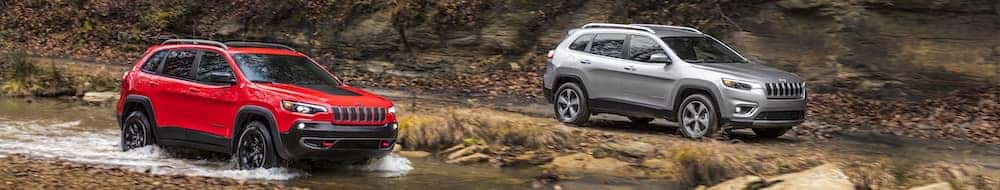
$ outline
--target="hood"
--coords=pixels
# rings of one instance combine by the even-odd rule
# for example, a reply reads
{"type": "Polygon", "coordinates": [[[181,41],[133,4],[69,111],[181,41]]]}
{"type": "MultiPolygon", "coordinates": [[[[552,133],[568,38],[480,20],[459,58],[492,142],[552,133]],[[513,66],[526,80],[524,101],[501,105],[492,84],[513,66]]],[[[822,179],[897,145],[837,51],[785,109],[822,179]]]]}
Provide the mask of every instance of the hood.
{"type": "Polygon", "coordinates": [[[743,64],[735,63],[705,63],[703,64],[692,64],[697,68],[728,74],[737,77],[736,79],[750,79],[762,82],[802,82],[801,78],[796,74],[759,64],[747,63],[743,64]]]}
{"type": "Polygon", "coordinates": [[[302,86],[289,84],[269,83],[256,84],[263,90],[270,91],[276,93],[290,96],[296,101],[300,101],[310,103],[325,103],[331,106],[360,106],[383,107],[392,106],[389,100],[374,94],[352,87],[344,85],[340,86],[320,85],[304,85],[302,86]]]}

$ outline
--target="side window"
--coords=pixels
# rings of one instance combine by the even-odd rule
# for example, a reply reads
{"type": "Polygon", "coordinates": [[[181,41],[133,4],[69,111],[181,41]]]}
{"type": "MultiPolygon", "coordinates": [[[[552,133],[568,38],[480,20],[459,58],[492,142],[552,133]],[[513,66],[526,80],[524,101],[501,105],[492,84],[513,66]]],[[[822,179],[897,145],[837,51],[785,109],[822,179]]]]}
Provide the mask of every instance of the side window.
{"type": "Polygon", "coordinates": [[[156,73],[165,56],[167,55],[169,51],[160,51],[155,54],[146,61],[143,65],[141,69],[142,71],[150,73],[156,73]]]}
{"type": "Polygon", "coordinates": [[[627,59],[644,62],[648,62],[651,55],[658,53],[665,53],[665,52],[654,39],[648,37],[642,36],[632,35],[629,41],[629,55],[627,59]]]}
{"type": "Polygon", "coordinates": [[[612,57],[624,58],[623,52],[624,48],[626,34],[598,34],[594,39],[590,48],[589,51],[594,54],[612,57]]]}
{"type": "Polygon", "coordinates": [[[594,36],[594,34],[584,34],[577,38],[569,47],[570,49],[575,50],[581,51],[585,51],[587,47],[590,43],[594,36]]]}
{"type": "Polygon", "coordinates": [[[176,78],[192,80],[192,71],[197,51],[193,50],[181,50],[179,51],[171,51],[166,57],[163,67],[162,72],[164,75],[176,78]]]}
{"type": "Polygon", "coordinates": [[[212,51],[205,51],[199,64],[196,76],[196,80],[204,82],[209,82],[208,78],[208,74],[212,72],[223,72],[232,74],[233,71],[224,56],[216,52],[212,51]]]}

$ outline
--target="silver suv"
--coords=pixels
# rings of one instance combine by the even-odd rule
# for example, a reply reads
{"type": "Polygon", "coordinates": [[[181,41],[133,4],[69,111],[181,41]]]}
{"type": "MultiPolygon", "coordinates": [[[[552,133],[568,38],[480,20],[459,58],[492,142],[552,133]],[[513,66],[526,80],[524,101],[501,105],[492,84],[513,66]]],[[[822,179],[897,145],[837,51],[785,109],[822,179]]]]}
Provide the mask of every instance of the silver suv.
{"type": "Polygon", "coordinates": [[[773,138],[783,135],[787,130],[801,123],[805,118],[806,89],[802,79],[794,74],[751,62],[720,41],[693,28],[674,26],[639,24],[626,25],[616,24],[593,23],[569,31],[568,37],[549,53],[549,60],[544,77],[544,91],[549,101],[553,102],[556,118],[562,122],[576,124],[585,124],[592,114],[606,113],[626,116],[635,124],[645,124],[656,118],[662,118],[679,123],[682,134],[693,139],[708,136],[723,126],[734,128],[752,128],[758,137],[773,138]]]}

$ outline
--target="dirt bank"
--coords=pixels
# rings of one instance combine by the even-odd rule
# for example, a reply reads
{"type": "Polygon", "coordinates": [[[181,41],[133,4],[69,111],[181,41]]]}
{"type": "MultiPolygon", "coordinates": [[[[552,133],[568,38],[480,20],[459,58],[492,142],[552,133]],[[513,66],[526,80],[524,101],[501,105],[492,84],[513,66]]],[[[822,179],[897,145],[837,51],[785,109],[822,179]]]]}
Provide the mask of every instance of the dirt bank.
{"type": "Polygon", "coordinates": [[[5,189],[121,189],[125,187],[132,189],[266,189],[298,189],[279,184],[256,181],[242,181],[233,179],[171,175],[154,175],[147,173],[137,172],[120,168],[63,161],[26,157],[22,155],[0,155],[0,188],[5,189]]]}

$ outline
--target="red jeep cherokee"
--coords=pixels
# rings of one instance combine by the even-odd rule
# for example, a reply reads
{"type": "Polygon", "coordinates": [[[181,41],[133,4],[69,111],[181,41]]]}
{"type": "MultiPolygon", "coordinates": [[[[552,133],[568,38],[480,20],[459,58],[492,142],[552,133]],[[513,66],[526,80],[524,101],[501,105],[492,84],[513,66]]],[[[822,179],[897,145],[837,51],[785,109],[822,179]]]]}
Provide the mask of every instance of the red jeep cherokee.
{"type": "Polygon", "coordinates": [[[233,154],[240,169],[264,168],[275,167],[287,160],[321,160],[339,162],[358,162],[383,156],[392,150],[397,136],[396,117],[392,102],[382,97],[344,84],[320,65],[305,55],[287,46],[276,44],[253,42],[220,42],[204,40],[172,39],[149,48],[133,69],[123,76],[121,95],[116,112],[122,130],[121,147],[125,150],[151,145],[181,146],[233,154]]]}

